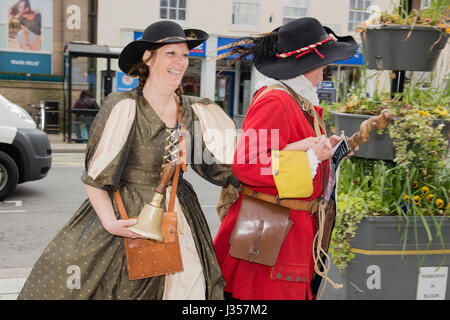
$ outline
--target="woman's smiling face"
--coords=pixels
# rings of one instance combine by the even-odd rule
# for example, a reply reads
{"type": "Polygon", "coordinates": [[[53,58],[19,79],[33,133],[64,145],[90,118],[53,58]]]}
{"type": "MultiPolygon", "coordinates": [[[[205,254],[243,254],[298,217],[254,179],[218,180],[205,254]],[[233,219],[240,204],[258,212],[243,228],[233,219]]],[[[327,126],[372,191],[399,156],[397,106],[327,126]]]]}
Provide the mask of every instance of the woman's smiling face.
{"type": "MultiPolygon", "coordinates": [[[[189,62],[188,58],[189,54],[189,50],[186,43],[176,43],[165,45],[157,49],[147,64],[149,66],[150,72],[149,81],[156,81],[166,85],[175,90],[180,84],[189,62]]],[[[146,55],[151,54],[147,50],[144,55],[144,61],[146,61],[146,55]]]]}

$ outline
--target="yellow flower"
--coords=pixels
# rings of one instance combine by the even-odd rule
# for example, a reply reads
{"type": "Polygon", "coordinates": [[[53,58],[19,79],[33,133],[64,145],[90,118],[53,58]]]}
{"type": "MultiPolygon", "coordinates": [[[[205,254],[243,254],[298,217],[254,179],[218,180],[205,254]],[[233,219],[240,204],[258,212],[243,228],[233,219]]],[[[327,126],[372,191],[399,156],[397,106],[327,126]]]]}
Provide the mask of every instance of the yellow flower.
{"type": "Polygon", "coordinates": [[[440,199],[437,199],[435,203],[438,208],[442,208],[444,204],[444,201],[443,200],[439,198],[440,199]]]}
{"type": "Polygon", "coordinates": [[[428,194],[430,190],[427,186],[423,186],[421,190],[423,195],[428,194]]]}
{"type": "Polygon", "coordinates": [[[422,116],[429,117],[432,115],[427,111],[420,110],[419,112],[422,116]]]}
{"type": "Polygon", "coordinates": [[[420,196],[417,195],[415,196],[414,197],[415,204],[420,204],[421,200],[420,196]]]}
{"type": "Polygon", "coordinates": [[[346,105],[347,107],[351,108],[357,106],[359,102],[359,100],[353,100],[346,103],[346,105]]]}
{"type": "Polygon", "coordinates": [[[434,195],[433,194],[429,194],[426,198],[427,198],[428,202],[432,203],[433,201],[434,195]]]}
{"type": "Polygon", "coordinates": [[[412,185],[414,188],[417,188],[419,185],[418,181],[414,181],[412,185]]]}
{"type": "Polygon", "coordinates": [[[448,113],[445,109],[444,111],[440,105],[438,105],[434,110],[433,108],[433,112],[439,115],[439,116],[446,117],[447,117],[448,113]]]}
{"type": "Polygon", "coordinates": [[[410,199],[408,195],[404,195],[403,198],[405,201],[409,201],[409,199],[410,199]]]}

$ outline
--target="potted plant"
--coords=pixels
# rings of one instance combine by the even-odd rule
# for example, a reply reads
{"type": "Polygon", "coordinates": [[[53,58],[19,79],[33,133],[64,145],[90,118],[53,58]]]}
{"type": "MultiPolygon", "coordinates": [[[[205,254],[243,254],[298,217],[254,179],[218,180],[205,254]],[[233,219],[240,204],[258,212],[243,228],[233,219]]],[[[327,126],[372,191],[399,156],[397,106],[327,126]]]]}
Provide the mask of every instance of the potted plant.
{"type": "MultiPolygon", "coordinates": [[[[417,111],[426,118],[430,118],[434,127],[440,124],[444,124],[441,129],[447,140],[450,140],[450,122],[449,118],[450,112],[450,86],[446,86],[444,89],[434,88],[430,88],[428,82],[410,82],[406,87],[404,92],[395,94],[393,99],[389,93],[380,94],[377,90],[372,97],[365,91],[366,85],[363,79],[356,87],[350,89],[350,95],[342,100],[341,102],[325,106],[328,123],[332,123],[332,128],[335,133],[340,133],[342,129],[348,137],[358,131],[360,126],[363,121],[367,120],[370,116],[379,114],[383,109],[388,108],[392,113],[395,120],[413,111],[417,111]]],[[[355,154],[356,157],[379,160],[388,160],[392,161],[395,157],[395,148],[387,128],[380,132],[373,132],[370,139],[366,144],[360,145],[360,149],[355,154]]]]}
{"type": "MultiPolygon", "coordinates": [[[[337,215],[330,248],[332,266],[327,275],[344,286],[338,290],[322,281],[321,291],[323,299],[410,299],[445,298],[449,262],[445,259],[450,252],[450,204],[450,165],[447,159],[448,151],[448,120],[450,98],[448,85],[444,90],[432,89],[428,83],[410,83],[403,93],[403,84],[389,94],[380,94],[377,90],[370,96],[366,91],[365,67],[361,83],[351,90],[351,95],[340,103],[327,108],[334,121],[335,131],[345,130],[347,137],[354,133],[365,119],[388,106],[394,117],[393,123],[383,132],[373,133],[370,141],[354,154],[362,158],[354,157],[343,162],[340,169],[337,191],[337,215]],[[390,150],[387,155],[382,150],[386,148],[390,150]],[[357,123],[350,126],[350,120],[357,123]],[[433,279],[442,280],[436,283],[433,279]]],[[[378,17],[380,24],[403,24],[409,27],[383,27],[366,24],[362,33],[363,49],[370,69],[390,69],[400,73],[406,70],[432,70],[438,56],[424,58],[420,48],[425,47],[428,55],[442,42],[447,40],[448,29],[444,24],[441,13],[448,9],[447,1],[435,0],[427,11],[408,11],[403,0],[401,10],[398,15],[382,14],[378,17]],[[427,25],[430,29],[438,29],[439,37],[429,47],[422,42],[412,49],[405,49],[404,44],[411,40],[415,31],[422,31],[417,24],[427,25]],[[365,43],[369,34],[378,36],[387,31],[383,29],[393,29],[388,32],[408,31],[403,36],[391,35],[377,45],[404,46],[400,49],[384,49],[375,53],[370,52],[371,45],[365,43]],[[409,56],[418,56],[419,61],[425,59],[426,69],[420,69],[409,56]],[[410,59],[409,64],[400,64],[410,59]]]]}
{"type": "Polygon", "coordinates": [[[450,165],[447,159],[447,140],[442,134],[441,130],[444,124],[439,124],[436,131],[431,120],[419,110],[411,109],[404,116],[394,120],[394,124],[389,127],[389,133],[396,148],[395,162],[378,161],[356,158],[350,158],[343,162],[340,168],[337,192],[337,215],[329,251],[332,263],[328,275],[330,279],[343,285],[341,289],[336,289],[322,281],[322,299],[411,299],[433,297],[442,297],[442,292],[435,288],[423,288],[433,276],[446,276],[450,262],[448,258],[450,251],[450,165]],[[426,272],[430,273],[431,277],[423,276],[426,272]]]}
{"type": "Polygon", "coordinates": [[[435,66],[441,51],[445,46],[447,42],[450,29],[446,22],[446,13],[449,9],[447,0],[433,0],[428,8],[420,10],[408,8],[406,0],[402,0],[398,12],[391,13],[385,12],[378,12],[374,13],[370,22],[364,22],[358,30],[361,34],[363,52],[370,69],[389,70],[432,71],[435,66]]]}

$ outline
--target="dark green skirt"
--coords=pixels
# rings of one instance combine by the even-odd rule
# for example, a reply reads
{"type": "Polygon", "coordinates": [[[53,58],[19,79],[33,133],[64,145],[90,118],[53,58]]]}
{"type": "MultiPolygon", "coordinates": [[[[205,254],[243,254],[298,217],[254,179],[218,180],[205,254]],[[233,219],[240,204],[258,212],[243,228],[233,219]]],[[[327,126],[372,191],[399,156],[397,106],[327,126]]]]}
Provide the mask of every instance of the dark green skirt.
{"type": "MultiPolygon", "coordinates": [[[[131,299],[150,299],[157,300],[162,299],[164,291],[165,276],[154,277],[140,280],[129,280],[123,241],[122,237],[111,235],[103,227],[89,200],[86,200],[68,222],[49,244],[34,266],[20,294],[17,299],[131,299]]],[[[203,269],[206,287],[205,299],[223,299],[224,280],[215,255],[210,231],[196,195],[192,187],[186,180],[180,179],[177,195],[181,206],[191,230],[196,247],[203,269]]],[[[127,190],[121,189],[122,197],[127,190]]]]}

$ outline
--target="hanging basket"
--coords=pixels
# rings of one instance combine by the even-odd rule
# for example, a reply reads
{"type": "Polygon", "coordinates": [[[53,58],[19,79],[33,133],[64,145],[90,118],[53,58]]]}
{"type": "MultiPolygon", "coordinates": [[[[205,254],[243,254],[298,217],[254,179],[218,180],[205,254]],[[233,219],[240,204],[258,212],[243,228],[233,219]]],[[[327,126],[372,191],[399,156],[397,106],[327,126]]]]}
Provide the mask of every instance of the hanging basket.
{"type": "Polygon", "coordinates": [[[391,25],[372,25],[366,30],[361,32],[362,44],[364,55],[368,62],[368,69],[389,70],[431,71],[434,69],[440,53],[446,44],[448,37],[444,32],[437,28],[428,26],[391,25]]]}

